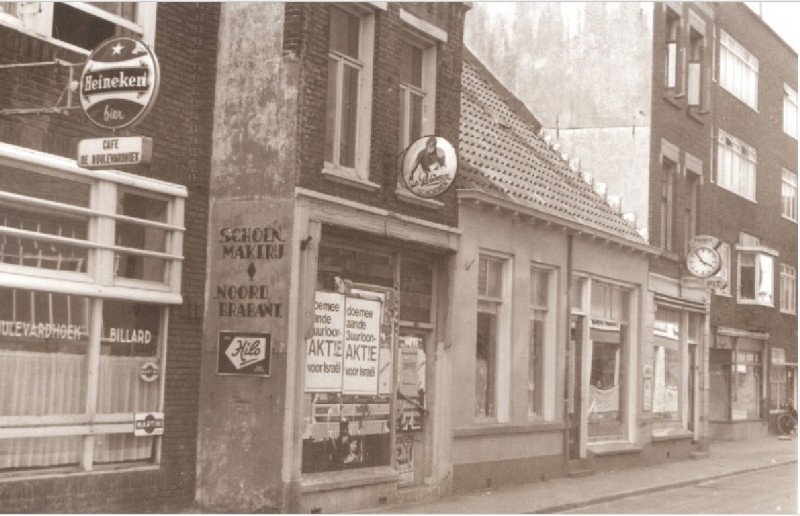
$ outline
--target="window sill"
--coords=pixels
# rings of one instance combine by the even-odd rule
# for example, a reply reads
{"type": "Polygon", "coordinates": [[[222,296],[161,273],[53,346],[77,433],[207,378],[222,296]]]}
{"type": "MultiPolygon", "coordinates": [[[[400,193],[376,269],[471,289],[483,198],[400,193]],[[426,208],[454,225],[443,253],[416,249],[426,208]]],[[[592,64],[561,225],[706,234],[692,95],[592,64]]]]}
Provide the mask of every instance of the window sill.
{"type": "Polygon", "coordinates": [[[701,114],[692,108],[690,107],[688,112],[687,113],[688,116],[693,120],[699,124],[704,125],[705,125],[706,121],[706,116],[701,114]]]}
{"type": "Polygon", "coordinates": [[[45,472],[43,469],[0,474],[0,484],[7,482],[40,480],[53,479],[61,479],[69,477],[92,476],[122,473],[130,473],[156,471],[160,469],[160,465],[156,464],[135,465],[125,464],[111,465],[97,466],[91,471],[78,471],[73,468],[69,468],[47,469],[45,472]]]}
{"type": "Polygon", "coordinates": [[[343,184],[364,190],[373,192],[380,189],[380,185],[364,179],[358,178],[340,169],[332,168],[326,165],[326,167],[322,169],[322,175],[327,179],[343,184]]]}
{"type": "Polygon", "coordinates": [[[722,184],[717,181],[715,184],[721,188],[735,195],[740,198],[748,201],[753,203],[754,204],[758,204],[756,200],[748,197],[740,193],[735,191],[728,187],[722,184]]]}
{"type": "Polygon", "coordinates": [[[759,306],[767,308],[774,308],[774,304],[761,303],[757,301],[753,300],[747,300],[737,299],[737,304],[745,306],[759,306]]]}
{"type": "Polygon", "coordinates": [[[670,426],[659,427],[653,428],[651,438],[654,442],[691,439],[694,437],[694,433],[682,427],[670,426]]]}
{"type": "Polygon", "coordinates": [[[667,92],[663,94],[663,99],[667,102],[673,107],[679,110],[681,110],[684,104],[680,101],[686,96],[682,94],[678,97],[671,93],[667,92]]]}
{"type": "Polygon", "coordinates": [[[709,420],[709,423],[720,424],[729,424],[752,423],[763,423],[766,421],[761,418],[756,418],[754,419],[750,419],[728,420],[709,420]]]}
{"type": "Polygon", "coordinates": [[[454,430],[454,438],[460,438],[515,434],[547,432],[563,430],[566,426],[561,422],[550,422],[539,421],[521,424],[506,424],[502,423],[488,424],[482,424],[478,426],[458,428],[454,430]]]}
{"type": "Polygon", "coordinates": [[[399,481],[399,473],[390,466],[379,466],[349,470],[339,470],[303,475],[301,482],[301,493],[307,493],[329,491],[348,488],[395,482],[399,481]]]}
{"type": "Polygon", "coordinates": [[[782,214],[782,219],[783,219],[792,223],[797,224],[797,219],[793,219],[782,214]]]}
{"type": "Polygon", "coordinates": [[[643,448],[628,442],[613,442],[611,443],[591,443],[587,444],[587,450],[598,456],[602,456],[622,454],[642,453],[643,448]]]}
{"type": "Polygon", "coordinates": [[[680,255],[674,251],[670,251],[662,250],[660,255],[664,258],[675,261],[681,261],[680,255]]]}
{"type": "Polygon", "coordinates": [[[441,209],[445,204],[437,200],[422,198],[417,196],[408,191],[404,188],[398,187],[396,191],[398,199],[404,202],[421,206],[433,209],[441,209]]]}

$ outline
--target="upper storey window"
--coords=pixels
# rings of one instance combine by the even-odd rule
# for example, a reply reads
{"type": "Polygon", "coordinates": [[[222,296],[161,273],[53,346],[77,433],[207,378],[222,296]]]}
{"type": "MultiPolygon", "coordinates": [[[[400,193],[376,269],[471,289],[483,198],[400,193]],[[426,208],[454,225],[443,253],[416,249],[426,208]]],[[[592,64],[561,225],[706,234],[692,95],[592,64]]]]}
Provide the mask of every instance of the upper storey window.
{"type": "Polygon", "coordinates": [[[783,124],[784,132],[797,140],[798,118],[798,101],[797,92],[787,85],[784,85],[785,92],[784,97],[783,124]]]}
{"type": "Polygon", "coordinates": [[[723,30],[721,35],[720,60],[720,85],[740,100],[755,110],[758,109],[758,86],[759,60],[723,30]]]}
{"type": "Polygon", "coordinates": [[[330,14],[326,119],[324,147],[325,167],[328,172],[356,180],[366,181],[368,177],[369,131],[372,89],[372,63],[374,35],[374,15],[371,11],[363,12],[350,5],[345,7],[330,6],[330,14]]]}
{"type": "Polygon", "coordinates": [[[62,45],[81,51],[91,50],[110,37],[121,35],[138,37],[150,45],[154,45],[157,2],[0,2],[4,10],[20,19],[24,28],[45,37],[51,38],[62,45]]]}

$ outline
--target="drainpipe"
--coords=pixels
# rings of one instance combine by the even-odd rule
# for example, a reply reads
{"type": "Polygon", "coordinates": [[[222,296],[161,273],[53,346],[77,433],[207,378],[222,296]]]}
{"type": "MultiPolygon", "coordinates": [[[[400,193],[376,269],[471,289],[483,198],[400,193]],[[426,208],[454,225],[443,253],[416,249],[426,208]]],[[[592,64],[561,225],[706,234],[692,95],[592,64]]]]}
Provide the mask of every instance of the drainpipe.
{"type": "Polygon", "coordinates": [[[566,297],[565,333],[564,348],[565,352],[564,357],[564,386],[563,419],[565,426],[563,433],[563,462],[565,469],[569,462],[570,451],[569,446],[570,429],[568,407],[569,409],[569,385],[570,377],[568,352],[571,330],[571,302],[572,294],[573,254],[573,240],[574,236],[571,231],[567,236],[566,284],[566,297]]]}

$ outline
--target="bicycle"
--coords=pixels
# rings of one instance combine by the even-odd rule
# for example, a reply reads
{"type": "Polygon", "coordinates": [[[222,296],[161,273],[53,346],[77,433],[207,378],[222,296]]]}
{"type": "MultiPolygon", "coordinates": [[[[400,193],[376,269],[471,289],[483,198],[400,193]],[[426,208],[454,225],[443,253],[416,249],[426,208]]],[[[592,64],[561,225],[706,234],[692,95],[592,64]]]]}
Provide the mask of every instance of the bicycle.
{"type": "Polygon", "coordinates": [[[776,422],[777,430],[783,435],[787,436],[796,435],[798,422],[797,419],[797,410],[790,404],[785,404],[784,406],[788,411],[779,415],[776,422]]]}

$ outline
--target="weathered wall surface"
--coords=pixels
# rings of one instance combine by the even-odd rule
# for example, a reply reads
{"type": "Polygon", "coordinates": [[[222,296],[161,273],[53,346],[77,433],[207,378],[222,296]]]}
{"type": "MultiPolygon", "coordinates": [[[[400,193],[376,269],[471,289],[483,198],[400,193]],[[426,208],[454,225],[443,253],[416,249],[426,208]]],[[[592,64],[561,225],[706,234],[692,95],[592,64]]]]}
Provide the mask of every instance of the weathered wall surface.
{"type": "Polygon", "coordinates": [[[297,69],[292,58],[283,56],[284,5],[275,3],[227,3],[222,6],[213,146],[206,297],[208,306],[204,340],[199,425],[197,501],[207,509],[245,512],[274,510],[280,506],[280,481],[283,435],[289,282],[292,241],[292,208],[296,173],[294,169],[297,84],[297,69]],[[219,374],[220,363],[226,364],[224,332],[258,333],[271,341],[270,376],[219,374]]]}

